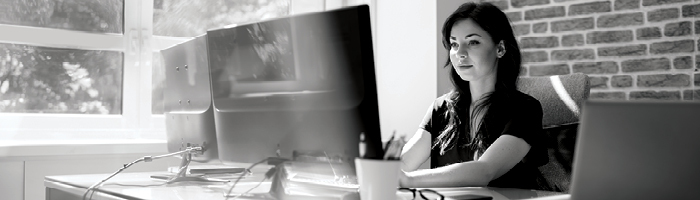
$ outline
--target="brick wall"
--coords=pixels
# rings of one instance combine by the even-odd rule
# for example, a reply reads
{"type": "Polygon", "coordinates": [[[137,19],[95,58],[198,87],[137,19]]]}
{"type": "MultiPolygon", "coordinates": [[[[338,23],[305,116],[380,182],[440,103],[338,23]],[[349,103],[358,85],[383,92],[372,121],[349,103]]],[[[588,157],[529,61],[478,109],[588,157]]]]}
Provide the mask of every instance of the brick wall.
{"type": "Polygon", "coordinates": [[[590,99],[621,99],[632,100],[647,99],[700,101],[700,0],[481,0],[491,2],[505,11],[511,21],[523,54],[524,76],[538,76],[561,75],[580,72],[590,76],[591,90],[590,99]]]}

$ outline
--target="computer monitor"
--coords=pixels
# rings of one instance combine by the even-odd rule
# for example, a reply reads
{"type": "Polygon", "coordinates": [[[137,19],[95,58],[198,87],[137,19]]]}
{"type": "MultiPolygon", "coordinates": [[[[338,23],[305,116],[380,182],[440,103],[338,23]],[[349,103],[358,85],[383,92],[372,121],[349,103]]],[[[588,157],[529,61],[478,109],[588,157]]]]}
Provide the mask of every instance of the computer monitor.
{"type": "Polygon", "coordinates": [[[215,130],[214,109],[212,104],[209,68],[206,51],[206,38],[204,34],[184,42],[161,50],[165,69],[164,112],[166,124],[166,133],[168,144],[168,151],[172,153],[184,150],[188,147],[202,147],[204,152],[192,154],[191,160],[197,162],[218,162],[217,143],[215,130]]]}
{"type": "Polygon", "coordinates": [[[272,157],[296,159],[309,155],[321,155],[331,161],[347,163],[354,166],[353,159],[359,156],[360,133],[364,133],[367,145],[366,158],[380,158],[383,154],[380,132],[377,93],[372,44],[369,9],[367,4],[330,11],[311,13],[267,20],[207,31],[207,40],[212,82],[214,113],[220,160],[224,163],[253,163],[272,157]]]}

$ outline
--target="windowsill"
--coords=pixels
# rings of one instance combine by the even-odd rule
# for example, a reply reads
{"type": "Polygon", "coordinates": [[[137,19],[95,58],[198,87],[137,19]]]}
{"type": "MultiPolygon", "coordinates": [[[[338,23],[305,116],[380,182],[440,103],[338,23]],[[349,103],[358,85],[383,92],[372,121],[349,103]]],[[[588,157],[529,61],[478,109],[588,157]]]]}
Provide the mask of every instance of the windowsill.
{"type": "Polygon", "coordinates": [[[0,140],[0,158],[17,157],[44,156],[68,156],[91,155],[126,154],[153,153],[167,153],[167,140],[148,139],[79,139],[77,140],[0,140]]]}

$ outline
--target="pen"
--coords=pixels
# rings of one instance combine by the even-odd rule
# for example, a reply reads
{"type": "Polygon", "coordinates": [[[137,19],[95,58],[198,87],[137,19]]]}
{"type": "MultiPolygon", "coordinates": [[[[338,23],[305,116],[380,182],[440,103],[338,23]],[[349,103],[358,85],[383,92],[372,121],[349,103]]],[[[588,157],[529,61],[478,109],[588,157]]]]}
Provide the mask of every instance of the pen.
{"type": "Polygon", "coordinates": [[[401,152],[402,146],[404,145],[404,141],[401,139],[394,139],[395,133],[394,131],[394,135],[392,135],[391,139],[387,144],[384,154],[383,159],[386,160],[390,159],[393,160],[399,159],[401,152]]]}
{"type": "Polygon", "coordinates": [[[398,139],[397,140],[395,143],[395,150],[393,151],[393,155],[392,155],[389,157],[397,160],[400,159],[401,153],[402,153],[402,149],[405,144],[405,142],[404,137],[402,137],[398,139]]]}
{"type": "Polygon", "coordinates": [[[405,136],[406,135],[402,136],[398,139],[398,143],[397,148],[395,152],[394,156],[396,159],[400,159],[400,158],[402,151],[404,145],[406,144],[405,136]]]}
{"type": "Polygon", "coordinates": [[[396,132],[394,129],[394,133],[393,131],[392,135],[387,143],[384,148],[385,156],[386,154],[386,153],[394,139],[396,132]]]}
{"type": "Polygon", "coordinates": [[[385,160],[395,160],[399,159],[400,154],[401,150],[402,143],[399,139],[398,141],[393,141],[391,146],[387,149],[383,158],[385,160]]]}

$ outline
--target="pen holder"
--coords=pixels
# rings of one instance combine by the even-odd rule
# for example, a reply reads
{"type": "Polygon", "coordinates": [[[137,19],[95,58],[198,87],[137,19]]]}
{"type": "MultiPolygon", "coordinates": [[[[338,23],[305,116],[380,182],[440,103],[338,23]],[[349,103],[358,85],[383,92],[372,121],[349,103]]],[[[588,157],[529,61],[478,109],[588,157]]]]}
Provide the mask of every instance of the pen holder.
{"type": "Polygon", "coordinates": [[[370,159],[356,158],[355,161],[357,177],[360,188],[360,196],[362,200],[393,200],[397,199],[398,178],[400,170],[400,160],[386,160],[370,159]]]}

